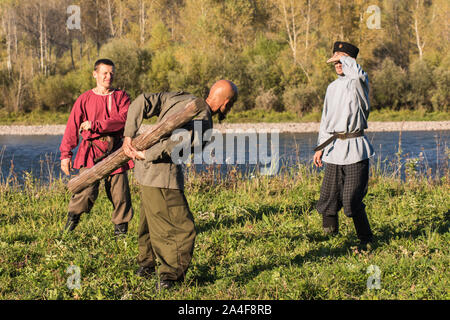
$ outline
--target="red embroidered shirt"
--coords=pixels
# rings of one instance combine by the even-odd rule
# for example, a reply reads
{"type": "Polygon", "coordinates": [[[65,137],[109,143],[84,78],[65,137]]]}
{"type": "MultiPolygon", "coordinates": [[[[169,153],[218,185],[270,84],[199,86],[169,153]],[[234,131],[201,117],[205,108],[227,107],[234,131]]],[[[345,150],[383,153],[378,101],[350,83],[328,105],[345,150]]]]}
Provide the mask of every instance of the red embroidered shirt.
{"type": "MultiPolygon", "coordinates": [[[[93,141],[99,148],[92,145],[89,140],[95,139],[108,134],[113,134],[122,138],[128,110],[130,103],[130,99],[126,92],[121,90],[114,90],[111,94],[105,95],[100,95],[93,92],[93,90],[89,90],[78,97],[71,111],[60,147],[60,160],[72,158],[73,152],[72,151],[78,144],[80,134],[79,131],[80,125],[85,121],[91,121],[91,129],[87,131],[83,130],[81,134],[82,140],[77,152],[73,166],[76,169],[83,167],[89,168],[95,165],[94,159],[104,154],[100,149],[107,150],[107,142],[99,140],[93,141]]],[[[111,173],[111,175],[123,172],[134,167],[134,162],[131,160],[124,165],[111,173]]]]}

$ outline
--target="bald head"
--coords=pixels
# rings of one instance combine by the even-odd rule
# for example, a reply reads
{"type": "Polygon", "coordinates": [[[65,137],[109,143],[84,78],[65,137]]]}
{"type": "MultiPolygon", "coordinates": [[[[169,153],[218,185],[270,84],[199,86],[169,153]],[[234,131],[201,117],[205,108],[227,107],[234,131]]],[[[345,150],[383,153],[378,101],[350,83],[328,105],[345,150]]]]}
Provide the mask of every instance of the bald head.
{"type": "Polygon", "coordinates": [[[223,120],[237,99],[238,94],[238,90],[236,85],[232,82],[228,80],[220,80],[213,84],[213,85],[210,89],[208,97],[206,101],[210,107],[213,114],[219,113],[219,120],[223,120]]]}
{"type": "Polygon", "coordinates": [[[227,99],[231,100],[237,93],[237,88],[235,84],[230,81],[226,80],[219,80],[210,88],[209,97],[216,97],[222,99],[227,99]]]}

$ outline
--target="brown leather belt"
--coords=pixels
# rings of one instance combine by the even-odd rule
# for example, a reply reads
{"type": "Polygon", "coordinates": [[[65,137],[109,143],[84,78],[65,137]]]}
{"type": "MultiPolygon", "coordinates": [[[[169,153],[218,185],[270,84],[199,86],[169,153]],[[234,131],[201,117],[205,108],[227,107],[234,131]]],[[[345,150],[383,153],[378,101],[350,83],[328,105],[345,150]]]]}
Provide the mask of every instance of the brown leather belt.
{"type": "Polygon", "coordinates": [[[314,151],[319,151],[323,149],[337,139],[341,139],[344,140],[350,138],[354,138],[362,136],[364,136],[364,130],[359,131],[350,133],[334,133],[331,137],[321,144],[314,149],[314,151]]]}
{"type": "Polygon", "coordinates": [[[93,159],[94,163],[98,163],[99,162],[105,158],[110,154],[111,154],[114,147],[115,142],[113,136],[103,136],[93,139],[89,139],[89,147],[95,147],[103,154],[93,159]],[[108,142],[108,145],[106,150],[104,150],[94,142],[96,140],[102,141],[104,142],[108,142]]]}

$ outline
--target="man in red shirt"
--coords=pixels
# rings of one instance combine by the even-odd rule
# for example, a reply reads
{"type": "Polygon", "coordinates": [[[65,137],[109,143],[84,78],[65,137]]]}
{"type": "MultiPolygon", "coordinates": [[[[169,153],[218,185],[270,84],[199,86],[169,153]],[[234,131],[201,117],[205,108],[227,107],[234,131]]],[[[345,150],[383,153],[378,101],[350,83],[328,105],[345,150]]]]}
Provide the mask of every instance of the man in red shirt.
{"type": "MultiPolygon", "coordinates": [[[[71,111],[60,147],[61,170],[68,176],[72,168],[83,170],[91,167],[112,152],[121,147],[122,143],[124,127],[130,102],[130,98],[125,91],[113,89],[112,84],[114,76],[114,65],[112,61],[107,59],[100,59],[95,63],[93,75],[96,80],[97,85],[94,89],[87,91],[78,97],[71,111]],[[83,136],[77,152],[74,163],[72,165],[72,150],[78,146],[79,135],[83,136]]],[[[105,187],[106,193],[113,206],[112,221],[115,225],[115,235],[126,234],[128,229],[128,223],[133,216],[133,212],[127,174],[127,170],[133,168],[134,164],[131,160],[123,166],[112,173],[109,177],[105,178],[105,187]]],[[[68,217],[65,230],[72,231],[79,223],[81,214],[90,211],[98,195],[99,189],[99,181],[89,187],[73,195],[68,205],[68,217]]]]}

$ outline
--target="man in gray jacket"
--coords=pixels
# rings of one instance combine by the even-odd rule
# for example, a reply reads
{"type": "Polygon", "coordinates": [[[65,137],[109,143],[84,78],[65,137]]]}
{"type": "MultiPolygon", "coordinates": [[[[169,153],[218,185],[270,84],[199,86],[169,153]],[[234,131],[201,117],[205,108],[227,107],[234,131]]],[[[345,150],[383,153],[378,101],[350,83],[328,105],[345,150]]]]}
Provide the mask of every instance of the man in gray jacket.
{"type": "Polygon", "coordinates": [[[335,42],[333,50],[333,55],[326,63],[334,63],[338,78],[328,86],[325,98],[318,139],[318,145],[315,149],[314,164],[321,167],[326,161],[325,174],[321,189],[317,210],[322,215],[324,232],[328,234],[337,234],[339,229],[338,218],[338,212],[343,206],[345,215],[353,219],[357,235],[360,241],[360,248],[365,249],[367,244],[371,242],[373,237],[365,209],[363,199],[367,193],[369,176],[369,158],[374,155],[373,148],[364,133],[364,129],[367,129],[367,122],[370,107],[369,98],[369,80],[367,74],[355,60],[360,49],[349,43],[343,42],[335,42]]]}
{"type": "Polygon", "coordinates": [[[172,287],[175,281],[183,280],[192,258],[196,234],[193,217],[190,211],[184,192],[184,179],[181,165],[173,161],[172,153],[180,142],[167,137],[162,139],[155,145],[144,151],[138,151],[131,146],[131,138],[135,137],[141,125],[144,118],[158,117],[158,124],[170,116],[183,110],[186,105],[194,100],[203,107],[202,112],[184,127],[190,134],[193,148],[203,147],[199,135],[213,127],[212,115],[219,114],[219,119],[223,119],[232,107],[237,98],[237,88],[230,80],[220,80],[213,85],[206,100],[200,99],[191,94],[183,92],[166,92],[150,94],[144,93],[137,97],[129,107],[127,119],[125,126],[123,148],[126,155],[135,159],[135,177],[140,186],[141,204],[138,245],[139,249],[138,263],[140,267],[137,273],[142,276],[149,276],[154,272],[157,260],[160,262],[157,289],[172,287]],[[194,121],[201,121],[201,132],[194,132],[194,121]]]}

